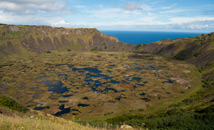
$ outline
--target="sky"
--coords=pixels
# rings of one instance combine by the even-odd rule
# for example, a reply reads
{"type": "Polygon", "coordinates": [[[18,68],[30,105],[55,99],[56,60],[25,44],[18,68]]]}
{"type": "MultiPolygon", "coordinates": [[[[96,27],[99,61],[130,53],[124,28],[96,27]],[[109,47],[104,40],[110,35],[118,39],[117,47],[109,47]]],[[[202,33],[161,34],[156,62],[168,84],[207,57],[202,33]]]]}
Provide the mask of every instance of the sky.
{"type": "Polygon", "coordinates": [[[25,25],[46,25],[55,27],[88,28],[96,28],[100,30],[116,30],[139,31],[151,31],[196,32],[214,32],[214,0],[0,0],[0,23],[8,24],[25,25]]]}

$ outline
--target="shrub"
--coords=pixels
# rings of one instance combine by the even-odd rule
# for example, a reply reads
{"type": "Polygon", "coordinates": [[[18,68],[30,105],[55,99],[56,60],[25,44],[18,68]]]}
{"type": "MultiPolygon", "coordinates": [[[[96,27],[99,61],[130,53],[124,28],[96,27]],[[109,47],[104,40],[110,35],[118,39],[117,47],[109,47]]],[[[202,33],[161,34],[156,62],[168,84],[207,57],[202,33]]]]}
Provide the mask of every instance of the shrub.
{"type": "Polygon", "coordinates": [[[185,60],[186,56],[186,55],[181,52],[179,53],[175,56],[173,57],[176,59],[181,60],[185,60]]]}
{"type": "Polygon", "coordinates": [[[107,49],[107,46],[105,42],[102,44],[104,47],[104,49],[107,49]]]}
{"type": "Polygon", "coordinates": [[[97,51],[97,47],[93,48],[92,47],[91,51],[97,51]]]}
{"type": "Polygon", "coordinates": [[[141,108],[137,111],[142,112],[145,110],[142,108],[141,108]]]}
{"type": "Polygon", "coordinates": [[[203,79],[202,82],[203,83],[202,87],[207,88],[213,87],[214,85],[214,80],[212,79],[203,79]]]}
{"type": "Polygon", "coordinates": [[[51,51],[47,51],[46,53],[51,53],[51,51]]]}
{"type": "Polygon", "coordinates": [[[29,109],[23,105],[19,103],[13,99],[9,97],[4,95],[0,95],[0,106],[8,108],[16,111],[22,112],[26,113],[25,112],[29,111],[29,109]]]}
{"type": "Polygon", "coordinates": [[[140,46],[142,45],[140,44],[136,46],[135,49],[136,50],[140,50],[144,47],[140,46]]]}

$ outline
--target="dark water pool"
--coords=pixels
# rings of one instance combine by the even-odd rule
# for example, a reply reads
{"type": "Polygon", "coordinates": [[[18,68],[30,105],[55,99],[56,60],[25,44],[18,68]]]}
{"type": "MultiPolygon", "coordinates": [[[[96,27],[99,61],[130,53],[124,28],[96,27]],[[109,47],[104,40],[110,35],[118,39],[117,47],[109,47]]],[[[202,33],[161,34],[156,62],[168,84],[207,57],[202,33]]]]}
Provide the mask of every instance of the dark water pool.
{"type": "Polygon", "coordinates": [[[62,111],[56,113],[56,114],[53,115],[57,116],[61,116],[63,114],[69,113],[71,111],[70,108],[65,108],[65,105],[62,105],[58,108],[62,111]]]}
{"type": "Polygon", "coordinates": [[[143,92],[140,94],[138,95],[142,96],[145,96],[147,94],[143,92]]]}
{"type": "Polygon", "coordinates": [[[156,67],[152,66],[149,66],[147,67],[156,72],[158,72],[158,69],[156,67]]]}
{"type": "Polygon", "coordinates": [[[100,71],[96,68],[89,67],[87,68],[72,68],[73,73],[74,72],[78,71],[79,72],[83,71],[87,71],[91,73],[101,73],[101,71],[100,71]]]}
{"type": "Polygon", "coordinates": [[[146,102],[149,102],[151,100],[147,98],[140,98],[146,102]]]}
{"type": "Polygon", "coordinates": [[[48,107],[35,107],[34,110],[43,110],[44,109],[49,108],[51,107],[46,106],[48,107]]]}
{"type": "Polygon", "coordinates": [[[81,107],[88,107],[90,105],[88,104],[81,104],[81,103],[76,106],[81,107]]]}
{"type": "Polygon", "coordinates": [[[117,65],[109,65],[109,67],[115,67],[117,65]]]}
{"type": "Polygon", "coordinates": [[[60,79],[67,80],[68,79],[68,75],[66,74],[57,74],[60,79]]]}
{"type": "Polygon", "coordinates": [[[67,87],[62,87],[63,85],[64,84],[60,81],[54,80],[52,81],[46,80],[44,81],[38,82],[44,84],[49,87],[48,90],[49,91],[51,91],[55,93],[62,94],[68,91],[67,87]]]}
{"type": "Polygon", "coordinates": [[[63,97],[70,97],[74,95],[69,94],[71,95],[60,95],[63,97]]]}
{"type": "Polygon", "coordinates": [[[83,97],[82,99],[86,100],[90,99],[88,97],[83,97]]]}
{"type": "Polygon", "coordinates": [[[131,81],[136,80],[138,82],[142,81],[141,80],[141,78],[139,77],[133,77],[131,81]]]}
{"type": "Polygon", "coordinates": [[[69,101],[59,101],[59,103],[67,103],[69,101]]]}

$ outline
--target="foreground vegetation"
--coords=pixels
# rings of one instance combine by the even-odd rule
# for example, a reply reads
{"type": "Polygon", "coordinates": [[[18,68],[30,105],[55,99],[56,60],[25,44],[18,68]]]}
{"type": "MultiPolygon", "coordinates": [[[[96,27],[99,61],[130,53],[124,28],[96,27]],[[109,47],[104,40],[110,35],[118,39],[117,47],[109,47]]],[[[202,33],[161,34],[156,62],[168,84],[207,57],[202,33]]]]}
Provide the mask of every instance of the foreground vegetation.
{"type": "Polygon", "coordinates": [[[0,95],[0,106],[4,107],[17,111],[26,113],[26,112],[30,110],[25,106],[19,103],[13,99],[9,97],[4,95],[0,95]]]}
{"type": "MultiPolygon", "coordinates": [[[[87,122],[81,121],[75,121],[76,123],[57,117],[37,111],[31,110],[26,113],[24,110],[20,112],[19,108],[14,110],[14,105],[7,105],[3,107],[0,107],[0,124],[0,129],[5,130],[26,129],[49,129],[56,130],[60,129],[65,130],[77,130],[82,129],[80,130],[104,129],[102,130],[109,129],[119,129],[119,125],[120,126],[124,124],[129,125],[137,129],[181,129],[185,130],[186,129],[190,130],[203,129],[210,130],[214,129],[214,108],[213,99],[208,98],[207,100],[202,97],[206,97],[213,93],[209,87],[209,90],[204,90],[208,88],[204,88],[189,98],[184,100],[180,103],[169,106],[166,110],[160,110],[155,113],[145,115],[139,114],[129,114],[112,118],[107,119],[102,121],[91,121],[87,122]],[[75,124],[77,123],[82,125],[75,124]]],[[[17,106],[24,106],[9,97],[5,96],[1,96],[1,102],[11,101],[17,106]]]]}
{"type": "Polygon", "coordinates": [[[20,103],[9,97],[4,95],[5,96],[0,95],[0,130],[48,130],[105,130],[106,128],[99,129],[94,127],[87,126],[83,126],[73,122],[57,117],[52,116],[52,115],[41,112],[28,109],[20,103]]]}
{"type": "Polygon", "coordinates": [[[103,127],[107,124],[108,128],[114,128],[118,125],[125,124],[127,124],[136,128],[141,129],[139,128],[146,129],[179,129],[186,130],[184,129],[193,130],[201,130],[203,129],[210,130],[214,129],[214,109],[213,98],[205,99],[201,99],[205,96],[211,95],[208,93],[214,93],[212,92],[206,93],[209,91],[202,89],[201,91],[187,99],[186,99],[181,102],[180,103],[169,106],[166,110],[159,110],[158,112],[146,115],[138,114],[132,114],[120,116],[112,118],[102,121],[95,121],[87,122],[79,121],[77,122],[84,125],[88,123],[92,126],[97,127],[103,127]]]}
{"type": "MultiPolygon", "coordinates": [[[[0,130],[15,130],[19,129],[28,130],[102,130],[99,128],[95,128],[88,126],[83,126],[78,124],[71,121],[69,121],[61,119],[51,119],[53,120],[47,119],[34,119],[27,117],[28,118],[18,117],[14,117],[2,115],[0,113],[0,130]]],[[[104,127],[103,130],[105,129],[104,127]]]]}

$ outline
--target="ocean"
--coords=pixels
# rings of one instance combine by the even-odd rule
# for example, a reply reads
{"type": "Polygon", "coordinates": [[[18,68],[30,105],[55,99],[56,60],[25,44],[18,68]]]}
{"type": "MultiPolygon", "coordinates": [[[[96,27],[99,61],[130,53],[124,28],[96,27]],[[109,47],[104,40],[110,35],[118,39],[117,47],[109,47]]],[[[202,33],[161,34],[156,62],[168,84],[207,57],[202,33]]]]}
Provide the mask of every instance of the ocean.
{"type": "Polygon", "coordinates": [[[195,36],[203,34],[204,33],[198,33],[180,32],[162,32],[144,31],[105,31],[101,30],[102,33],[108,35],[113,36],[118,38],[120,42],[122,42],[134,44],[146,44],[151,43],[157,41],[158,41],[169,38],[172,39],[180,38],[191,37],[195,37],[195,36]]]}

